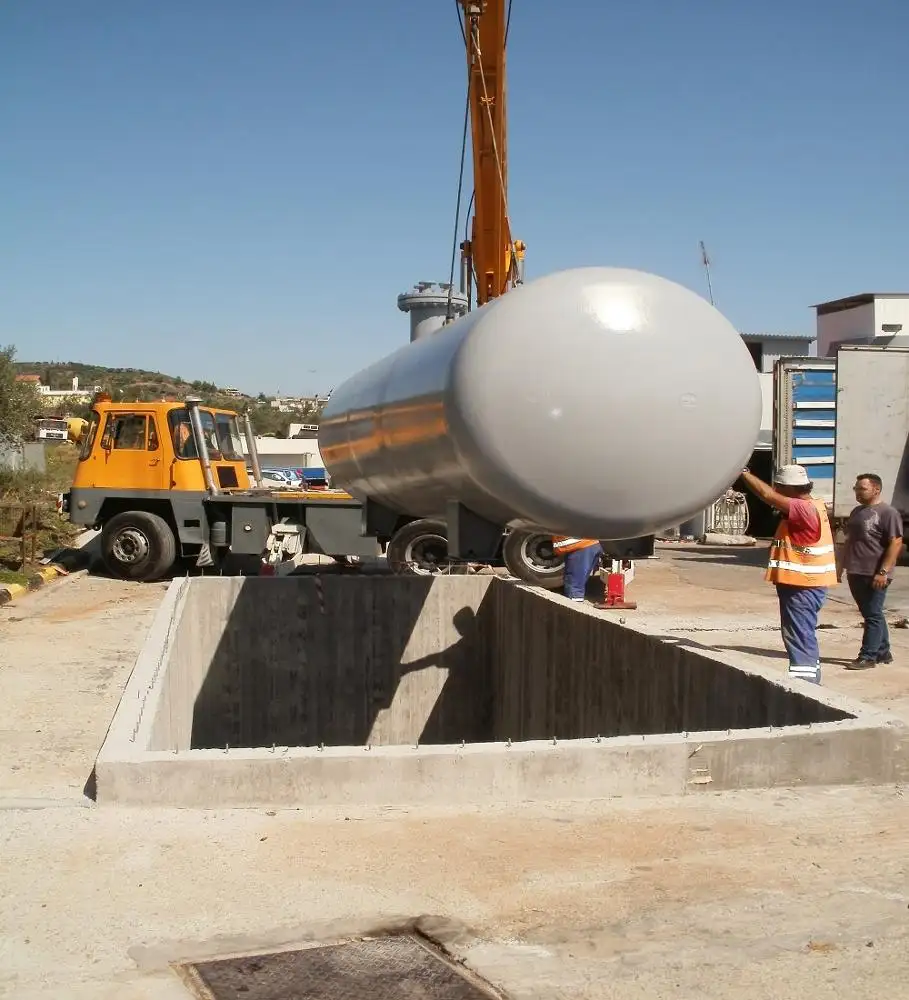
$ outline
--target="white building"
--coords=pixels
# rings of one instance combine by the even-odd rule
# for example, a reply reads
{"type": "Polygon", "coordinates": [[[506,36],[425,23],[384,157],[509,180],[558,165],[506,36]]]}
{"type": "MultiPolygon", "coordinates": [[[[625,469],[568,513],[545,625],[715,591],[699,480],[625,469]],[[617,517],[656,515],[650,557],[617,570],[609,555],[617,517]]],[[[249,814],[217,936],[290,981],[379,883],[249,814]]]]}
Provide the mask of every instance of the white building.
{"type": "Polygon", "coordinates": [[[776,361],[783,357],[801,357],[814,356],[816,340],[814,333],[781,332],[742,333],[741,336],[753,358],[757,370],[762,373],[772,373],[776,361]]]}
{"type": "Polygon", "coordinates": [[[845,343],[877,343],[903,346],[909,333],[909,293],[863,293],[857,295],[815,304],[818,357],[831,357],[835,355],[837,345],[845,343]]]}
{"type": "Polygon", "coordinates": [[[307,424],[290,422],[288,432],[288,438],[317,438],[319,426],[318,424],[307,424]]]}
{"type": "Polygon", "coordinates": [[[329,396],[318,395],[306,397],[284,397],[278,396],[270,401],[270,406],[280,412],[301,412],[307,410],[317,409],[324,405],[328,400],[329,396]]]}
{"type": "Polygon", "coordinates": [[[54,390],[39,381],[36,386],[38,392],[45,404],[57,401],[63,402],[84,403],[90,402],[95,394],[101,390],[101,386],[95,386],[91,391],[80,389],[78,377],[73,377],[71,390],[54,390]]]}
{"type": "Polygon", "coordinates": [[[770,449],[772,440],[773,410],[773,372],[775,363],[781,358],[790,357],[808,357],[815,356],[816,339],[813,333],[791,332],[778,332],[740,333],[748,349],[758,372],[762,395],[762,419],[758,447],[762,449],[770,449]]]}
{"type": "MultiPolygon", "coordinates": [[[[262,468],[290,469],[301,468],[324,468],[324,464],[315,438],[303,439],[282,439],[271,437],[256,437],[256,446],[262,468]]],[[[244,440],[244,454],[246,449],[244,440]]]]}

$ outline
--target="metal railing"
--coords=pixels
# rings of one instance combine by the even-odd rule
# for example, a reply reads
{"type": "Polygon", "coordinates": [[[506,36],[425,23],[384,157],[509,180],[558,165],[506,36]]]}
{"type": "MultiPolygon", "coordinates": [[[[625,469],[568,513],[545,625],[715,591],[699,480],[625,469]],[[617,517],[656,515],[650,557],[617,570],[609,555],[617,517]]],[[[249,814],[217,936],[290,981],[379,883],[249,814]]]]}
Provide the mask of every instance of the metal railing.
{"type": "Polygon", "coordinates": [[[38,534],[41,523],[40,515],[50,508],[43,504],[31,503],[0,502],[0,543],[18,543],[21,566],[31,565],[36,561],[38,542],[38,534]]]}
{"type": "Polygon", "coordinates": [[[730,488],[721,497],[717,499],[709,510],[707,530],[711,532],[735,536],[744,536],[747,532],[750,522],[750,515],[746,494],[734,490],[730,488]]]}

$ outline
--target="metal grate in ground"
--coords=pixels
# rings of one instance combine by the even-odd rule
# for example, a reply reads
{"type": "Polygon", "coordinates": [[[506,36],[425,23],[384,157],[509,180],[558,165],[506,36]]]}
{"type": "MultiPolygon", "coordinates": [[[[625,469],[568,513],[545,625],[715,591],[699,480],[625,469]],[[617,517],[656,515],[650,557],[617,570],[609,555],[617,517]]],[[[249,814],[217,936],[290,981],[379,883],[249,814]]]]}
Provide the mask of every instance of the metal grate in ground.
{"type": "Polygon", "coordinates": [[[366,1000],[498,1000],[502,997],[413,937],[397,936],[299,950],[194,963],[183,967],[188,979],[202,1000],[366,1000]]]}

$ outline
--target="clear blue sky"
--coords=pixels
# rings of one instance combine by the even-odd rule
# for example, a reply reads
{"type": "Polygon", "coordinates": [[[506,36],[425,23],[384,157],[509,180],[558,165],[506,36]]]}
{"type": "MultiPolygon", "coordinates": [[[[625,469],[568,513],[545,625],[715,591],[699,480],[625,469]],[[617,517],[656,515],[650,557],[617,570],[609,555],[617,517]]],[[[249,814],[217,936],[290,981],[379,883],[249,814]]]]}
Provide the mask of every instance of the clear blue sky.
{"type": "MultiPolygon", "coordinates": [[[[396,310],[396,296],[417,281],[447,279],[466,74],[453,0],[78,0],[5,0],[0,11],[0,342],[16,344],[20,359],[72,360],[149,368],[267,392],[324,390],[407,340],[408,318],[396,310]]],[[[599,3],[588,0],[515,0],[509,44],[510,200],[515,233],[528,243],[527,277],[575,265],[597,263],[645,268],[706,292],[696,243],[703,238],[711,255],[717,304],[740,329],[813,329],[812,302],[865,290],[908,291],[909,139],[907,128],[909,4],[883,1],[770,0],[762,4],[714,0],[599,3]]]]}

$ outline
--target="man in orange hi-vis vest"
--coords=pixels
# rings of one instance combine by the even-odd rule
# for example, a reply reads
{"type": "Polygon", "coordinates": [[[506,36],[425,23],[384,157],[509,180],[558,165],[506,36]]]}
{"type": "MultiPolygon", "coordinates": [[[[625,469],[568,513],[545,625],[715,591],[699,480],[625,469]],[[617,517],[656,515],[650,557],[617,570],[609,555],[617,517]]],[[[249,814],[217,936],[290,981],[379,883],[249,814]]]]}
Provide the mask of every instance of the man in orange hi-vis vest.
{"type": "Polygon", "coordinates": [[[555,554],[564,557],[564,579],[563,592],[565,596],[574,601],[584,601],[587,581],[603,551],[599,540],[577,538],[570,536],[553,536],[553,550],[555,554]]]}
{"type": "Polygon", "coordinates": [[[765,580],[775,585],[779,599],[782,638],[789,657],[789,673],[791,677],[817,683],[821,680],[820,654],[816,634],[819,612],[824,603],[828,588],[838,584],[833,534],[824,502],[811,496],[813,484],[803,466],[787,465],[778,470],[772,486],[765,483],[745,468],[742,475],[748,488],[783,516],[771,544],[765,580]]]}

